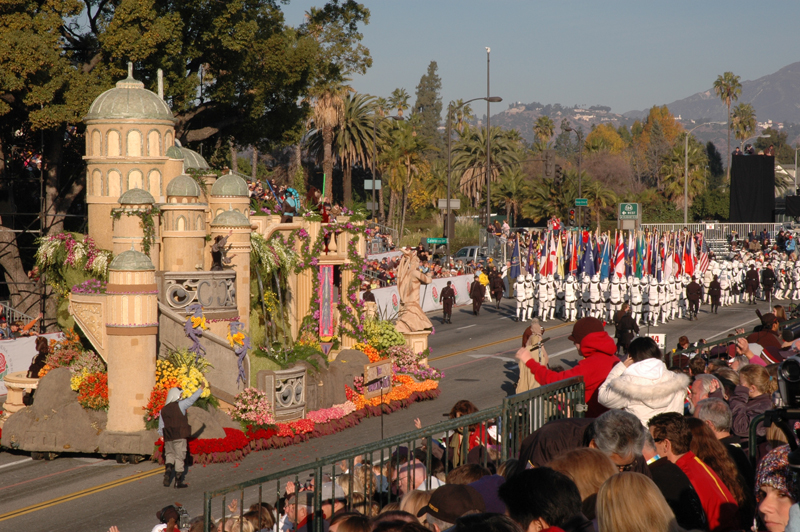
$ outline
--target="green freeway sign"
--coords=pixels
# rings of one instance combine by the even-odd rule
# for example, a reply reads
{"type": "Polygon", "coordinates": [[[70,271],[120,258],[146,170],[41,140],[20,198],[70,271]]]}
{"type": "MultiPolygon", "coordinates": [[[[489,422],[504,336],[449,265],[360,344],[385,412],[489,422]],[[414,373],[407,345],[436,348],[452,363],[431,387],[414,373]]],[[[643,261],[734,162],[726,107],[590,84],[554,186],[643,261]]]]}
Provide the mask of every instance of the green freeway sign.
{"type": "Polygon", "coordinates": [[[588,199],[586,198],[576,198],[575,201],[575,206],[578,207],[587,207],[588,205],[588,199]]]}
{"type": "Polygon", "coordinates": [[[635,220],[639,219],[640,212],[638,203],[619,203],[619,214],[618,218],[621,220],[635,220]]]}
{"type": "Polygon", "coordinates": [[[427,243],[430,245],[442,245],[447,244],[447,238],[427,238],[427,243]]]}

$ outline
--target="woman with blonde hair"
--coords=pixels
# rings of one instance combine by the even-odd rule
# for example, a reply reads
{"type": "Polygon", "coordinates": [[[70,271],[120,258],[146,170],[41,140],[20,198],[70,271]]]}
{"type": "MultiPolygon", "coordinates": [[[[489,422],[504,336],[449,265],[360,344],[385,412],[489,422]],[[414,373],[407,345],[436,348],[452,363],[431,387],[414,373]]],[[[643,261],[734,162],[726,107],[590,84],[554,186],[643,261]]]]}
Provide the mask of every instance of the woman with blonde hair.
{"type": "MultiPolygon", "coordinates": [[[[413,490],[403,495],[400,501],[400,510],[407,512],[414,516],[417,516],[419,510],[430,502],[432,492],[417,490],[413,490]]],[[[417,518],[421,523],[425,522],[427,513],[422,516],[417,518]]]]}
{"type": "Polygon", "coordinates": [[[582,512],[590,521],[596,517],[595,510],[597,493],[599,489],[606,480],[619,472],[618,468],[605,453],[593,448],[579,448],[563,453],[550,462],[547,466],[566,475],[571,478],[578,488],[582,501],[582,512]]]}
{"type": "Polygon", "coordinates": [[[639,532],[643,531],[654,532],[682,532],[672,511],[661,492],[651,479],[639,473],[623,472],[610,477],[600,488],[597,495],[596,511],[598,522],[598,532],[639,532]]]}

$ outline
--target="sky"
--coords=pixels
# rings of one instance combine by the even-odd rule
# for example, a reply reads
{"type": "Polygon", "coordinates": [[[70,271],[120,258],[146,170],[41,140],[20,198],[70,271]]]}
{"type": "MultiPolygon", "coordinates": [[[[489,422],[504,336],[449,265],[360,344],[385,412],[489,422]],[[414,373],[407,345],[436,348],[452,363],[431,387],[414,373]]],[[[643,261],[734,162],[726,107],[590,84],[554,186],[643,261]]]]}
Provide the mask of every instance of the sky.
{"type": "MultiPolygon", "coordinates": [[[[744,81],[768,75],[800,59],[798,32],[800,28],[800,0],[735,0],[541,1],[483,0],[361,0],[371,11],[370,23],[363,28],[363,44],[370,49],[374,64],[364,76],[354,76],[351,85],[358,92],[388,97],[394,88],[403,87],[410,93],[412,106],[416,86],[432,60],[437,62],[442,85],[442,102],[487,96],[487,53],[484,47],[490,47],[490,82],[492,95],[503,97],[503,103],[492,104],[492,115],[503,110],[512,102],[572,105],[608,105],[617,114],[665,104],[711,88],[716,76],[730,70],[744,81]]],[[[287,24],[299,25],[310,6],[322,6],[325,0],[295,0],[283,7],[287,24]]],[[[486,113],[482,101],[472,105],[477,116],[486,113]]]]}

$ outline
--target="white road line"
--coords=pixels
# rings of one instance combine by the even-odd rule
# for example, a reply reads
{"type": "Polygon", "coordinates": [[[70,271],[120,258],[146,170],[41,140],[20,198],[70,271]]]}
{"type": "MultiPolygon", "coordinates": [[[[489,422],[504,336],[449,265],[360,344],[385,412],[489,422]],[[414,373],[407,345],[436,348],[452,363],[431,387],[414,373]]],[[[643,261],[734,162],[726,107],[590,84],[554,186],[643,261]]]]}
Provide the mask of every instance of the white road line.
{"type": "Polygon", "coordinates": [[[474,324],[466,326],[457,328],[456,330],[460,330],[469,328],[474,327],[477,325],[475,324],[474,324]]]}
{"type": "Polygon", "coordinates": [[[474,354],[466,356],[477,359],[490,358],[498,359],[499,360],[516,362],[516,358],[497,355],[493,355],[485,354],[487,355],[479,354],[474,354]]]}
{"type": "Polygon", "coordinates": [[[32,461],[32,458],[28,457],[18,461],[2,465],[0,468],[1,469],[8,467],[14,466],[25,462],[32,461]]]}
{"type": "Polygon", "coordinates": [[[548,354],[550,358],[556,357],[570,352],[578,350],[577,349],[577,348],[573,346],[574,347],[569,348],[553,354],[548,354]]]}
{"type": "Polygon", "coordinates": [[[758,318],[756,318],[730,328],[723,331],[708,338],[707,341],[709,341],[715,338],[723,335],[728,333],[729,332],[758,320],[758,318]]]}

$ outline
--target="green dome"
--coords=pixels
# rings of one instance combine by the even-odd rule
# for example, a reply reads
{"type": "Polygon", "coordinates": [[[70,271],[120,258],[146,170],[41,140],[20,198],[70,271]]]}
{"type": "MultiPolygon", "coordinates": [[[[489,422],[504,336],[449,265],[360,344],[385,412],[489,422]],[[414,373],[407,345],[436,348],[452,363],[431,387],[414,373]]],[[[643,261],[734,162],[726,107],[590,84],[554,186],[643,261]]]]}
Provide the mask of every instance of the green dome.
{"type": "Polygon", "coordinates": [[[170,158],[184,160],[184,169],[208,170],[210,167],[206,161],[200,154],[193,150],[179,146],[172,146],[167,149],[166,155],[170,158]]]}
{"type": "Polygon", "coordinates": [[[120,271],[135,271],[156,270],[148,256],[138,251],[132,249],[121,253],[113,259],[109,266],[109,270],[120,271]]]}
{"type": "Polygon", "coordinates": [[[201,192],[200,187],[194,179],[187,175],[183,174],[175,177],[167,184],[166,193],[167,197],[174,196],[199,197],[201,192]]]}
{"type": "Polygon", "coordinates": [[[153,196],[148,192],[139,188],[134,188],[128,190],[120,196],[118,202],[122,205],[134,205],[149,204],[151,205],[155,203],[153,196]]]}
{"type": "Polygon", "coordinates": [[[227,174],[217,179],[213,185],[211,191],[211,196],[249,196],[249,191],[248,186],[244,179],[232,174],[227,174]]]}
{"type": "Polygon", "coordinates": [[[117,82],[116,87],[103,93],[95,99],[90,108],[84,120],[113,119],[153,119],[169,121],[174,124],[174,117],[172,112],[164,101],[156,94],[144,88],[144,84],[140,81],[134,79],[130,71],[128,77],[117,82]]]}
{"type": "Polygon", "coordinates": [[[221,226],[230,227],[250,227],[251,224],[247,217],[239,212],[234,210],[227,210],[229,211],[224,211],[217,215],[211,223],[212,228],[221,226]]]}

